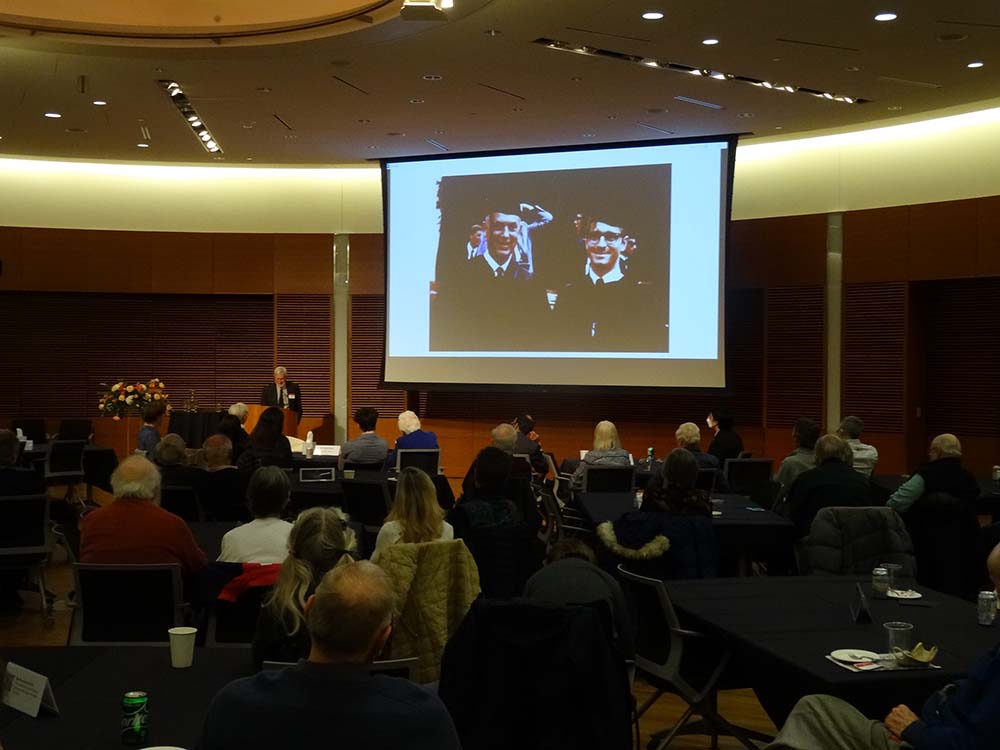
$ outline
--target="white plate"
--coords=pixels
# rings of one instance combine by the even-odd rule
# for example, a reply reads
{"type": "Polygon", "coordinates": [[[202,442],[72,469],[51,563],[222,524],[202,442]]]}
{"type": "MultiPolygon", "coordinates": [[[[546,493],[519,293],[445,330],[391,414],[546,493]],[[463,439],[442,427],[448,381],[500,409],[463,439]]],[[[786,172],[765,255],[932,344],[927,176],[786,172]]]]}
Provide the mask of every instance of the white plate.
{"type": "Polygon", "coordinates": [[[888,591],[887,595],[889,598],[902,599],[918,599],[922,597],[922,594],[913,590],[893,590],[888,591]]]}
{"type": "Polygon", "coordinates": [[[878,657],[878,653],[860,649],[840,649],[831,652],[830,656],[837,661],[850,664],[868,661],[875,661],[878,657]]]}

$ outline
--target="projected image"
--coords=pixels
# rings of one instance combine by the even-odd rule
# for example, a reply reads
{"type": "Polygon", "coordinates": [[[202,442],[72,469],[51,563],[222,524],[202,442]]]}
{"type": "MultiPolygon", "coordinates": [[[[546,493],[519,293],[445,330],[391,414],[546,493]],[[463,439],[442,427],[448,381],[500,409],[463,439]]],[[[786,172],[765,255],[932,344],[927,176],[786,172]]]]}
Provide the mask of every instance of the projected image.
{"type": "Polygon", "coordinates": [[[434,352],[461,351],[640,352],[669,353],[669,309],[671,165],[656,164],[495,174],[442,176],[438,184],[439,236],[430,298],[429,351],[434,352]]]}

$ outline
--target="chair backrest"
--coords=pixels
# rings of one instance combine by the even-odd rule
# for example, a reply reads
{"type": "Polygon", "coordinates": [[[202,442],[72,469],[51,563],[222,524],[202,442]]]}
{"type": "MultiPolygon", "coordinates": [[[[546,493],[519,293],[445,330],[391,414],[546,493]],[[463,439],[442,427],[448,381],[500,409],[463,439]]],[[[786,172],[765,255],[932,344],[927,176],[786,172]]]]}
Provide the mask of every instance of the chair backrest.
{"type": "Polygon", "coordinates": [[[440,449],[398,449],[396,453],[396,469],[400,470],[410,467],[415,467],[425,472],[432,478],[438,474],[440,469],[440,449]]]}
{"type": "Polygon", "coordinates": [[[683,651],[683,640],[675,631],[681,627],[665,584],[662,580],[636,574],[620,564],[618,568],[618,576],[635,615],[636,631],[636,667],[664,679],[672,681],[679,676],[679,669],[683,651]]]}
{"type": "Polygon", "coordinates": [[[344,499],[343,508],[353,521],[358,522],[367,528],[379,527],[383,525],[391,505],[391,496],[389,490],[388,483],[385,479],[367,478],[357,479],[342,479],[341,484],[344,499]]]}
{"type": "Polygon", "coordinates": [[[252,643],[261,609],[265,600],[272,590],[272,586],[257,586],[246,589],[235,603],[219,599],[214,602],[209,618],[206,639],[206,646],[248,646],[252,643]]]}
{"type": "Polygon", "coordinates": [[[510,472],[510,477],[531,477],[532,471],[531,469],[530,458],[527,454],[513,454],[510,472]]]}
{"type": "Polygon", "coordinates": [[[985,567],[982,563],[986,550],[981,548],[980,532],[975,505],[961,500],[947,493],[928,493],[916,501],[902,517],[912,540],[917,567],[917,581],[921,586],[973,600],[985,581],[985,567]]]}
{"type": "Polygon", "coordinates": [[[752,494],[757,487],[770,481],[773,473],[773,459],[759,458],[740,458],[736,459],[726,459],[724,467],[724,473],[731,492],[742,494],[752,494]]]}
{"type": "Polygon", "coordinates": [[[584,473],[584,492],[592,493],[609,492],[628,492],[632,490],[634,485],[634,466],[598,466],[586,465],[584,473]]]}
{"type": "Polygon", "coordinates": [[[0,556],[24,555],[42,553],[47,550],[49,535],[49,520],[50,516],[49,499],[45,494],[21,496],[0,496],[0,556]]]}
{"type": "Polygon", "coordinates": [[[89,442],[93,434],[93,425],[91,419],[69,418],[60,421],[57,437],[58,440],[84,440],[89,442]]]}
{"type": "Polygon", "coordinates": [[[12,430],[22,429],[21,430],[25,439],[33,441],[35,445],[45,444],[48,440],[46,429],[45,420],[40,418],[25,418],[12,420],[12,430]]]}
{"type": "Polygon", "coordinates": [[[161,644],[169,641],[168,628],[183,625],[182,582],[180,565],[174,564],[123,565],[76,563],[74,567],[76,602],[71,629],[70,645],[130,644],[135,645],[161,644]]]}
{"type": "Polygon", "coordinates": [[[542,566],[543,545],[539,542],[536,527],[522,525],[513,526],[473,528],[466,531],[462,538],[476,562],[479,572],[481,588],[484,596],[495,598],[507,598],[520,596],[528,579],[542,566]]]}
{"type": "Polygon", "coordinates": [[[543,490],[540,495],[544,520],[544,525],[538,530],[538,538],[545,546],[546,553],[556,543],[562,540],[564,535],[562,517],[554,492],[543,490]]]}
{"type": "Polygon", "coordinates": [[[161,491],[161,507],[186,521],[196,522],[205,520],[204,512],[200,504],[197,491],[192,486],[164,486],[161,491]]]}
{"type": "Polygon", "coordinates": [[[84,473],[83,464],[83,456],[86,446],[86,440],[53,440],[49,446],[46,457],[45,468],[46,479],[57,478],[70,478],[78,476],[82,478],[84,473]]]}
{"type": "Polygon", "coordinates": [[[912,541],[901,518],[893,509],[886,507],[826,507],[819,511],[812,523],[807,543],[810,572],[814,574],[839,575],[868,575],[879,563],[888,562],[902,565],[902,576],[914,577],[916,570],[912,541]]]}
{"type": "MultiPolygon", "coordinates": [[[[368,671],[372,674],[379,674],[409,680],[418,660],[414,658],[407,658],[403,659],[395,659],[374,661],[368,665],[368,671]]],[[[292,662],[270,661],[262,661],[261,671],[268,671],[280,669],[296,665],[292,662]]]]}
{"type": "Polygon", "coordinates": [[[717,469],[699,469],[695,484],[696,488],[708,492],[714,491],[717,477],[717,469]]]}

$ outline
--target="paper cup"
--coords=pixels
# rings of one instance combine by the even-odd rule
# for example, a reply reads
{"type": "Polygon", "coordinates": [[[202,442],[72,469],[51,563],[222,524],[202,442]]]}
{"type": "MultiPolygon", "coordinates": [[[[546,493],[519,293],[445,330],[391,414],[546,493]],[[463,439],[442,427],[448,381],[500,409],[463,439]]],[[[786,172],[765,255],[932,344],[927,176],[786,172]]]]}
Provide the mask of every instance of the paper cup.
{"type": "Polygon", "coordinates": [[[176,627],[168,630],[170,649],[171,666],[175,668],[187,668],[192,665],[197,629],[193,627],[176,627]]]}

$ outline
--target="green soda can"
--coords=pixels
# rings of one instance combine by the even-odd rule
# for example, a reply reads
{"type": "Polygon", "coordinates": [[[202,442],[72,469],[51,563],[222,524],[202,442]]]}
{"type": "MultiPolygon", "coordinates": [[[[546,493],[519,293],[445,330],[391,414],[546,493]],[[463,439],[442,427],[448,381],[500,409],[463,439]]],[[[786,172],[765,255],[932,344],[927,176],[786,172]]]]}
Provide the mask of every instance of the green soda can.
{"type": "Polygon", "coordinates": [[[147,743],[148,731],[148,696],[146,692],[138,691],[131,691],[124,694],[122,701],[121,736],[122,744],[126,746],[142,746],[147,743]]]}

